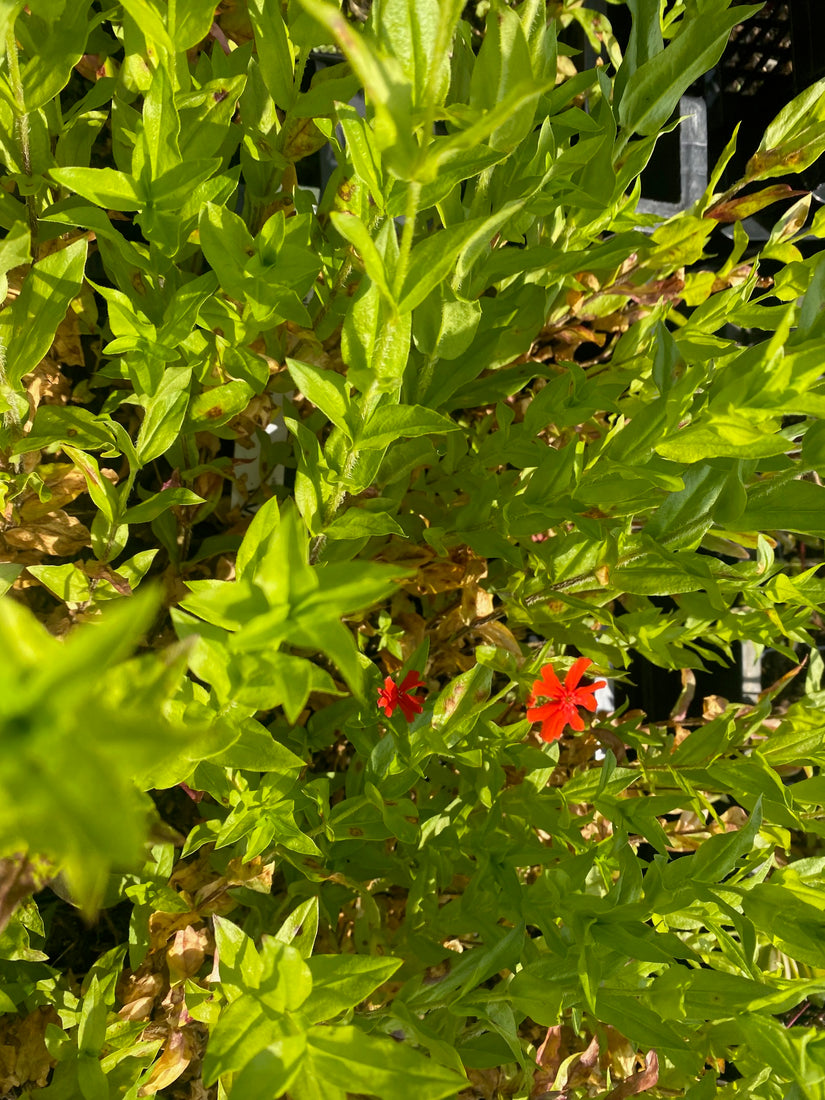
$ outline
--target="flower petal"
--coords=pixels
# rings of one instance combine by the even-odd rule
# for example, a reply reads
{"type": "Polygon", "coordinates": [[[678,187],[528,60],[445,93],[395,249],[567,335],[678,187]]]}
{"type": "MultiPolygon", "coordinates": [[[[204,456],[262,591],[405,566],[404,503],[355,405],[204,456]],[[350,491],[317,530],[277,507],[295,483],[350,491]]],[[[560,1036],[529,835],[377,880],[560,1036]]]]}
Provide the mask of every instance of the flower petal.
{"type": "Polygon", "coordinates": [[[542,724],[540,735],[543,740],[548,743],[560,738],[567,722],[565,716],[560,710],[554,715],[548,717],[542,724]]]}
{"type": "Polygon", "coordinates": [[[538,721],[544,721],[552,717],[558,713],[563,713],[561,706],[558,702],[551,701],[537,706],[528,708],[526,715],[529,721],[533,722],[538,721]]]}
{"type": "Polygon", "coordinates": [[[378,694],[377,707],[384,710],[386,717],[391,717],[395,708],[399,703],[399,698],[398,689],[392,678],[387,676],[384,681],[384,687],[378,690],[378,694]]]}
{"type": "Polygon", "coordinates": [[[574,731],[579,731],[585,728],[585,724],[580,714],[575,710],[572,715],[570,715],[568,720],[571,727],[574,731]]]}
{"type": "Polygon", "coordinates": [[[608,685],[606,680],[600,680],[588,685],[581,685],[576,688],[573,695],[577,696],[581,693],[589,693],[594,692],[608,685]]]}
{"type": "Polygon", "coordinates": [[[560,696],[562,692],[562,686],[551,664],[545,664],[541,670],[541,678],[535,681],[532,686],[533,694],[551,698],[560,696]]]}
{"type": "Polygon", "coordinates": [[[420,680],[419,673],[415,670],[410,670],[404,678],[399,687],[399,692],[408,692],[420,687],[425,687],[424,683],[420,680]]]}
{"type": "Polygon", "coordinates": [[[409,724],[413,721],[416,715],[423,711],[423,703],[408,694],[399,697],[399,704],[405,719],[409,724]]]}
{"type": "Polygon", "coordinates": [[[564,685],[569,691],[574,690],[588,667],[593,663],[591,658],[581,657],[574,662],[565,678],[564,685]]]}
{"type": "Polygon", "coordinates": [[[597,703],[594,696],[581,694],[577,690],[575,698],[575,702],[576,706],[580,706],[591,712],[595,712],[597,708],[597,703]]]}

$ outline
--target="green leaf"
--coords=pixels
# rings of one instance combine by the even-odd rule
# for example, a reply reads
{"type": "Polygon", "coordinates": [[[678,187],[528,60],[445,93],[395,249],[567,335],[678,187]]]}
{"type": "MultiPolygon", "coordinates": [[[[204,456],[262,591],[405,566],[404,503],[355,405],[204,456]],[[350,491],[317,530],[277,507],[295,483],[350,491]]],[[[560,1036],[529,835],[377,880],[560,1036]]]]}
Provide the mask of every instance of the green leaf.
{"type": "Polygon", "coordinates": [[[207,201],[201,209],[199,220],[199,234],[202,250],[210,266],[217,275],[222,290],[242,302],[247,294],[244,273],[247,262],[255,253],[254,241],[242,219],[224,207],[207,201]]]}
{"type": "Polygon", "coordinates": [[[686,879],[690,882],[718,883],[733,871],[741,858],[751,852],[762,822],[762,800],[760,795],[746,826],[734,832],[713,836],[706,840],[692,857],[670,864],[664,877],[666,883],[680,884],[686,879]]]}
{"type": "Polygon", "coordinates": [[[213,0],[186,0],[186,3],[179,6],[176,12],[176,19],[173,31],[175,48],[179,51],[185,51],[197,45],[206,37],[215,18],[215,8],[213,0]]]}
{"type": "Polygon", "coordinates": [[[204,499],[191,490],[179,487],[161,490],[140,503],[128,509],[122,517],[122,522],[126,524],[134,524],[150,522],[174,506],[190,506],[204,503],[204,499]]]}
{"type": "MultiPolygon", "coordinates": [[[[531,77],[515,85],[503,99],[486,111],[478,118],[475,112],[468,112],[469,124],[439,145],[427,160],[425,182],[435,178],[438,174],[441,159],[452,157],[461,151],[476,149],[494,133],[501,132],[509,138],[506,124],[519,116],[532,118],[535,112],[536,101],[556,82],[550,78],[538,85],[531,77]]],[[[564,95],[564,103],[594,82],[595,76],[592,70],[564,82],[561,90],[564,95]],[[577,81],[582,85],[578,88],[577,81]]],[[[510,149],[508,140],[502,149],[510,149]]]]}
{"type": "Polygon", "coordinates": [[[0,271],[3,275],[14,267],[29,263],[31,259],[30,238],[29,227],[20,221],[11,229],[0,243],[0,271]]]}
{"type": "Polygon", "coordinates": [[[398,292],[398,310],[403,313],[410,312],[423,302],[429,293],[446,278],[461,256],[464,246],[472,240],[487,220],[479,218],[434,233],[428,236],[412,250],[408,272],[398,292]]]}
{"type": "Polygon", "coordinates": [[[672,438],[666,438],[655,447],[656,452],[673,461],[689,463],[705,461],[710,458],[756,458],[785,453],[796,448],[794,441],[778,433],[779,425],[778,418],[766,418],[746,417],[737,411],[726,413],[712,411],[702,416],[699,421],[682,428],[672,438]]]}
{"type": "Polygon", "coordinates": [[[114,434],[108,417],[99,417],[81,407],[64,407],[40,404],[29,434],[16,445],[12,454],[24,454],[37,449],[70,441],[74,445],[88,449],[110,448],[114,441],[114,434]]]}
{"type": "Polygon", "coordinates": [[[65,565],[49,566],[28,566],[26,570],[34,576],[59,599],[69,603],[82,603],[90,599],[91,595],[88,576],[79,566],[71,563],[65,565]]]}
{"type": "Polygon", "coordinates": [[[286,363],[295,384],[303,395],[325,414],[329,420],[344,432],[348,439],[352,440],[352,429],[349,422],[351,407],[347,383],[342,376],[331,370],[322,371],[310,364],[287,358],[286,363]]]}
{"type": "Polygon", "coordinates": [[[742,908],[746,917],[753,922],[764,935],[792,958],[818,968],[825,966],[825,947],[822,942],[825,931],[825,912],[803,900],[790,889],[770,883],[758,883],[750,889],[743,891],[742,908]]]}
{"type": "Polygon", "coordinates": [[[25,566],[9,562],[0,562],[0,596],[3,596],[12,586],[22,572],[25,566]]]}
{"type": "Polygon", "coordinates": [[[11,332],[7,349],[7,378],[10,385],[17,388],[23,376],[36,367],[48,352],[58,326],[63,319],[71,302],[80,291],[86,258],[87,244],[86,239],[81,239],[40,259],[27,274],[19,296],[11,307],[11,332]]]}
{"type": "Polygon", "coordinates": [[[695,462],[683,472],[684,488],[678,492],[670,493],[651,518],[645,529],[645,533],[658,540],[667,537],[669,548],[676,549],[686,546],[690,548],[696,547],[713,522],[714,506],[725,488],[729,477],[729,472],[705,462],[695,462]]]}
{"type": "Polygon", "coordinates": [[[327,537],[333,540],[343,540],[358,539],[395,534],[404,537],[404,531],[393,517],[383,512],[371,512],[361,508],[352,507],[337,517],[325,530],[327,537]]]}
{"type": "MultiPolygon", "coordinates": [[[[453,149],[441,152],[441,143],[451,140],[437,138],[430,149],[430,155],[439,162],[437,175],[421,186],[418,206],[422,211],[438,205],[463,181],[471,179],[508,157],[508,150],[496,150],[482,144],[470,149],[453,149]]],[[[391,189],[387,202],[387,213],[392,217],[404,216],[408,195],[409,185],[397,183],[391,189]]],[[[353,151],[348,148],[351,156],[353,151]]]]}
{"type": "Polygon", "coordinates": [[[312,991],[301,1009],[313,1023],[330,1020],[348,1009],[356,1006],[393,975],[403,963],[403,959],[383,957],[379,958],[349,954],[345,955],[317,955],[308,960],[312,981],[312,991]]]}
{"type": "Polygon", "coordinates": [[[660,7],[659,0],[627,0],[627,4],[632,13],[632,27],[628,42],[614,84],[614,105],[620,103],[629,79],[641,66],[659,54],[664,48],[660,19],[660,7]]]}
{"type": "Polygon", "coordinates": [[[412,315],[396,313],[376,284],[368,282],[359,289],[349,309],[342,330],[342,353],[348,366],[347,377],[362,393],[366,393],[375,385],[379,392],[387,392],[397,397],[409,358],[412,315]]]}
{"type": "Polygon", "coordinates": [[[383,260],[366,226],[354,213],[332,211],[329,216],[335,228],[359,253],[367,273],[370,278],[393,309],[397,307],[386,276],[383,260]]]}
{"type": "Polygon", "coordinates": [[[745,177],[746,181],[759,180],[795,172],[800,172],[815,162],[825,149],[825,79],[821,79],[799,94],[782,109],[766,130],[756,152],[747,163],[745,177]]]}
{"type": "Polygon", "coordinates": [[[190,401],[185,419],[186,431],[198,431],[217,427],[226,423],[246,408],[255,393],[249,383],[238,379],[203,391],[190,401]]]}
{"type": "Polygon", "coordinates": [[[140,464],[146,465],[165,454],[178,437],[190,403],[191,370],[187,368],[167,368],[163,373],[160,383],[152,394],[147,394],[144,399],[145,414],[138,433],[136,448],[140,464]]]}
{"type": "Polygon", "coordinates": [[[377,8],[376,29],[379,46],[388,55],[397,60],[412,89],[412,102],[414,107],[428,108],[443,103],[449,86],[450,71],[448,50],[461,9],[460,0],[449,0],[445,3],[435,0],[386,0],[377,8]]]}
{"type": "Polygon", "coordinates": [[[9,30],[13,28],[18,14],[23,8],[25,0],[0,0],[0,41],[6,42],[9,30]]]}
{"type": "Polygon", "coordinates": [[[458,358],[469,348],[477,331],[481,315],[481,308],[478,302],[459,299],[445,283],[436,287],[430,295],[420,303],[413,316],[413,337],[417,348],[432,358],[450,360],[458,358]]]}
{"type": "Polygon", "coordinates": [[[276,772],[283,774],[300,771],[305,765],[304,761],[274,739],[272,735],[256,721],[249,719],[243,723],[239,738],[211,759],[220,766],[258,772],[276,772]]]}
{"type": "Polygon", "coordinates": [[[295,724],[303,711],[310,694],[315,691],[331,694],[339,694],[332,677],[315,663],[300,657],[279,652],[270,662],[269,680],[278,705],[282,705],[289,723],[295,724]]]}
{"type": "MultiPolygon", "coordinates": [[[[459,959],[453,960],[449,973],[436,984],[415,989],[408,996],[402,991],[401,997],[413,1011],[420,1011],[426,1007],[451,1004],[468,995],[494,974],[503,969],[514,971],[520,958],[524,940],[524,925],[517,925],[493,942],[472,949],[462,954],[459,959]]],[[[485,670],[492,676],[491,670],[485,670]]]]}
{"type": "Polygon", "coordinates": [[[307,1063],[304,1072],[349,1092],[363,1092],[388,1100],[412,1093],[419,1100],[441,1100],[453,1096],[467,1085],[464,1077],[424,1056],[403,1043],[396,1043],[391,1038],[369,1035],[354,1026],[315,1026],[307,1032],[307,1063]]]}
{"type": "Polygon", "coordinates": [[[600,1018],[618,1028],[630,1039],[644,1047],[678,1051],[683,1048],[683,1037],[678,1030],[631,994],[601,988],[596,991],[596,1006],[600,1018]]]}
{"type": "Polygon", "coordinates": [[[261,506],[255,514],[245,534],[237,553],[236,564],[236,573],[239,578],[243,578],[248,574],[250,578],[254,576],[258,567],[268,550],[268,541],[280,523],[280,511],[277,497],[272,497],[261,506]]]}
{"type": "Polygon", "coordinates": [[[678,104],[680,98],[691,83],[714,66],[722,54],[733,26],[759,11],[759,5],[729,7],[731,0],[707,0],[701,11],[697,8],[688,9],[673,40],[665,49],[646,60],[629,76],[619,105],[618,120],[628,135],[634,132],[643,135],[656,134],[668,120],[678,104]]]}
{"type": "Polygon", "coordinates": [[[142,846],[148,802],[136,787],[134,776],[179,754],[182,746],[199,740],[200,724],[190,723],[186,730],[165,718],[165,706],[182,681],[186,665],[174,657],[166,667],[128,656],[158,614],[157,594],[141,594],[112,602],[99,620],[79,626],[64,643],[50,637],[22,606],[0,600],[0,633],[6,657],[0,716],[0,729],[5,737],[14,737],[15,753],[5,754],[0,770],[0,807],[13,805],[13,810],[0,808],[0,834],[6,843],[35,849],[60,862],[75,899],[89,912],[99,902],[110,866],[135,867],[142,846]]]}
{"type": "Polygon", "coordinates": [[[33,3],[24,29],[37,45],[23,69],[22,80],[26,110],[31,114],[59,95],[68,83],[74,68],[86,51],[87,38],[96,20],[89,21],[90,12],[87,5],[73,3],[69,0],[53,0],[42,15],[37,9],[41,6],[33,3]]]}
{"type": "Polygon", "coordinates": [[[260,69],[264,82],[276,105],[283,110],[288,110],[295,102],[295,89],[293,79],[294,60],[288,34],[279,6],[269,3],[265,0],[249,0],[248,7],[249,17],[254,30],[260,69]]]}
{"type": "MultiPolygon", "coordinates": [[[[144,99],[142,115],[142,154],[144,158],[141,179],[145,193],[152,195],[155,181],[159,186],[168,173],[179,167],[181,158],[178,143],[180,122],[174,100],[172,87],[164,66],[159,66],[154,72],[149,90],[144,99]]],[[[165,191],[170,192],[174,189],[166,187],[165,191]]],[[[133,165],[133,172],[137,173],[137,168],[133,165]]]]}
{"type": "MultiPolygon", "coordinates": [[[[276,938],[282,942],[294,947],[304,959],[310,959],[317,934],[319,923],[319,902],[317,896],[309,898],[298,906],[287,918],[276,933],[276,938]]],[[[310,963],[310,972],[313,976],[313,990],[315,986],[315,980],[312,963],[310,963]]]]}
{"type": "MultiPolygon", "coordinates": [[[[529,48],[520,19],[513,9],[503,5],[497,5],[490,9],[486,22],[485,34],[473,70],[470,91],[470,107],[475,112],[490,111],[507,99],[508,95],[520,87],[526,75],[532,76],[532,66],[529,48]]],[[[493,149],[515,148],[533,128],[535,105],[525,103],[519,111],[513,113],[490,133],[489,143],[493,149]]]]}
{"type": "Polygon", "coordinates": [[[398,438],[410,438],[433,434],[440,434],[457,430],[459,426],[447,417],[418,405],[386,405],[378,408],[364,426],[356,442],[359,448],[365,450],[383,450],[398,438]]]}
{"type": "Polygon", "coordinates": [[[98,168],[70,167],[51,169],[50,174],[58,184],[82,196],[98,206],[117,211],[129,211],[141,209],[144,199],[138,183],[130,176],[111,168],[98,168]]]}
{"type": "Polygon", "coordinates": [[[110,523],[114,523],[119,512],[120,506],[119,497],[114,486],[110,480],[101,474],[97,461],[94,457],[67,444],[63,444],[63,449],[67,456],[83,474],[91,497],[97,507],[110,523]]]}
{"type": "Polygon", "coordinates": [[[825,537],[825,488],[808,481],[795,480],[788,482],[784,480],[778,483],[764,482],[748,492],[747,506],[736,522],[737,529],[743,531],[762,531],[785,530],[825,537]]]}
{"type": "Polygon", "coordinates": [[[335,6],[322,0],[300,0],[301,6],[330,33],[348,58],[367,91],[375,113],[374,129],[376,144],[384,153],[384,159],[401,178],[410,178],[417,160],[411,113],[413,90],[398,61],[375,50],[335,6]]]}
{"type": "Polygon", "coordinates": [[[306,1048],[306,1036],[297,1023],[287,1016],[271,1027],[271,1040],[265,1048],[254,1055],[233,1078],[232,1091],[239,1096],[274,1096],[283,1094],[295,1081],[304,1060],[306,1048]]]}
{"type": "Polygon", "coordinates": [[[269,1010],[257,999],[250,996],[242,996],[223,1009],[216,1024],[210,1029],[208,1044],[203,1060],[202,1076],[205,1085],[209,1086],[225,1074],[240,1070],[271,1043],[279,1040],[283,1034],[284,1024],[289,1029],[289,1023],[278,1019],[277,1015],[269,1010]]]}

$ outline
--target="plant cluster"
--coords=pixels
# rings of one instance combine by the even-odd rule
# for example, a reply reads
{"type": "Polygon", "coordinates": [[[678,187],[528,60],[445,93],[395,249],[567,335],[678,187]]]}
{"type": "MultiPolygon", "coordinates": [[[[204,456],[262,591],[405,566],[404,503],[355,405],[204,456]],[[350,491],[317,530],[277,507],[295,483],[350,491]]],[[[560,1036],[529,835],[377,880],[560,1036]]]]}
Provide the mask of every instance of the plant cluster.
{"type": "Polygon", "coordinates": [[[825,1100],[825,853],[819,554],[825,530],[825,260],[825,214],[786,181],[825,152],[825,81],[780,110],[738,180],[722,188],[735,134],[694,206],[667,220],[639,213],[640,176],[687,88],[718,61],[732,28],[759,9],[725,0],[628,0],[633,31],[620,47],[606,17],[579,0],[349,0],[4,0],[0,5],[0,509],[0,1095],[93,1100],[279,1100],[686,1097],[690,1100],[825,1100]],[[785,677],[753,699],[692,698],[697,670],[722,668],[743,644],[806,667],[805,692],[789,702],[785,677]],[[670,718],[619,704],[641,660],[682,675],[670,718]],[[783,202],[767,242],[750,241],[744,219],[783,202]],[[597,712],[595,692],[609,679],[616,705],[597,712]],[[587,69],[576,35],[597,59],[587,69]]]}

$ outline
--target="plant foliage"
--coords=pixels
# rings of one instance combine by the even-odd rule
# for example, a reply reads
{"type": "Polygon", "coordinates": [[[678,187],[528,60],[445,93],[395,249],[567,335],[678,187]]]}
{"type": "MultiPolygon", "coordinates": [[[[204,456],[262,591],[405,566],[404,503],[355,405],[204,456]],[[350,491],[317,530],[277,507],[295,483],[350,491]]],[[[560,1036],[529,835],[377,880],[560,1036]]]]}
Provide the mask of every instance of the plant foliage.
{"type": "Polygon", "coordinates": [[[607,18],[577,0],[465,3],[455,0],[223,0],[10,0],[0,3],[0,413],[0,628],[4,657],[0,678],[0,1093],[66,1099],[297,1100],[684,1096],[690,1100],[825,1100],[825,852],[819,553],[825,532],[824,260],[825,216],[787,182],[825,152],[825,81],[780,110],[738,181],[722,186],[735,135],[697,203],[667,220],[637,212],[642,172],[690,84],[718,61],[732,28],[759,9],[725,0],[627,0],[633,27],[623,53],[607,18]],[[740,644],[807,666],[805,692],[779,698],[791,674],[755,697],[690,704],[697,672],[729,664],[740,644]],[[628,685],[643,661],[682,677],[670,717],[616,705],[559,732],[595,700],[580,673],[628,685]],[[750,241],[744,219],[783,202],[767,242],[750,241]],[[542,741],[526,710],[538,710],[553,738],[542,741]],[[330,168],[314,191],[306,182],[319,159],[330,168]]]}

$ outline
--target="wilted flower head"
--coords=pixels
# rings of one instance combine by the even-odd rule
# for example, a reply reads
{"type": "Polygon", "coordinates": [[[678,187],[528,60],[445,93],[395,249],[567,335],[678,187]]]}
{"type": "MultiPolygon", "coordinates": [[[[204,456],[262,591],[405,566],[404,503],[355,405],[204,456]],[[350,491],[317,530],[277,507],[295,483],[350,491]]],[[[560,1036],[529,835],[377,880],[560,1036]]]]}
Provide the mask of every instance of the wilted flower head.
{"type": "Polygon", "coordinates": [[[384,679],[384,687],[378,690],[378,708],[384,710],[386,717],[391,717],[396,707],[400,708],[407,723],[412,722],[415,716],[423,711],[423,704],[410,693],[417,688],[425,686],[417,671],[411,670],[404,678],[400,685],[396,684],[390,675],[384,679]]]}
{"type": "Polygon", "coordinates": [[[575,660],[562,685],[550,664],[544,665],[541,671],[541,678],[533,683],[531,694],[527,701],[527,718],[531,721],[541,721],[540,735],[544,741],[551,742],[559,738],[568,723],[574,730],[583,730],[584,722],[577,709],[582,707],[591,712],[596,711],[595,691],[606,685],[606,681],[602,680],[583,687],[578,686],[580,679],[592,662],[590,658],[582,657],[575,660]],[[548,698],[547,704],[535,705],[539,697],[548,698]]]}

